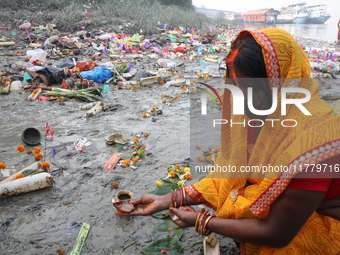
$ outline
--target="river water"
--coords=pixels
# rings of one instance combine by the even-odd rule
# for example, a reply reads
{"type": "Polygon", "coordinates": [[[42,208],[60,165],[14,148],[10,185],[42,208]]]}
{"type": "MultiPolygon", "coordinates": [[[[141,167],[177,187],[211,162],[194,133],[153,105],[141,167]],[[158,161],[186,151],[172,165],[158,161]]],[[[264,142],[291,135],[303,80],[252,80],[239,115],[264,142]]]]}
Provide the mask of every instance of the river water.
{"type": "Polygon", "coordinates": [[[256,29],[268,28],[273,27],[281,28],[285,30],[294,36],[297,37],[301,36],[313,39],[322,40],[328,41],[330,43],[334,43],[337,37],[337,33],[338,29],[337,27],[338,17],[332,17],[324,24],[273,24],[259,25],[255,25],[256,29]]]}

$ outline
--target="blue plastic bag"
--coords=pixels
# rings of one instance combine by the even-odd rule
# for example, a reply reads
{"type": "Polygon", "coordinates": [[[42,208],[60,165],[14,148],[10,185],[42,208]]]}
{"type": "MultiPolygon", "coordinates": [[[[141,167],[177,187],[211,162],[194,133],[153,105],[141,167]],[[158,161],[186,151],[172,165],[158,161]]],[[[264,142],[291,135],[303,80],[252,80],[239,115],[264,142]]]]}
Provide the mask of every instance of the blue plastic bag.
{"type": "Polygon", "coordinates": [[[92,80],[95,82],[102,84],[106,82],[108,80],[113,76],[112,72],[108,69],[104,67],[95,67],[93,70],[89,71],[84,71],[80,72],[80,75],[84,78],[82,79],[92,80]]]}

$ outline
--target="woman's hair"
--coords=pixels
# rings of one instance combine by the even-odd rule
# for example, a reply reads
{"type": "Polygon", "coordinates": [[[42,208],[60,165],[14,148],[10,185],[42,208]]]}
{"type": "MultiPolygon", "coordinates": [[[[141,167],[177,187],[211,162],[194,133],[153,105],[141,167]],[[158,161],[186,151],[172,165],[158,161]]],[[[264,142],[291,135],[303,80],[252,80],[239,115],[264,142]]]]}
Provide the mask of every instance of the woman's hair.
{"type": "MultiPolygon", "coordinates": [[[[229,74],[228,67],[229,67],[236,71],[245,75],[250,78],[268,78],[265,64],[261,46],[258,44],[251,34],[249,34],[233,43],[229,53],[226,58],[227,70],[227,77],[230,77],[230,72],[229,74]]],[[[267,79],[259,79],[255,86],[253,86],[254,90],[262,90],[265,94],[271,98],[271,92],[269,88],[269,84],[267,79]]]]}
{"type": "Polygon", "coordinates": [[[252,78],[267,78],[267,74],[261,47],[255,40],[252,35],[249,34],[241,39],[237,40],[235,44],[232,45],[230,52],[226,58],[227,65],[232,67],[242,73],[252,78]]]}

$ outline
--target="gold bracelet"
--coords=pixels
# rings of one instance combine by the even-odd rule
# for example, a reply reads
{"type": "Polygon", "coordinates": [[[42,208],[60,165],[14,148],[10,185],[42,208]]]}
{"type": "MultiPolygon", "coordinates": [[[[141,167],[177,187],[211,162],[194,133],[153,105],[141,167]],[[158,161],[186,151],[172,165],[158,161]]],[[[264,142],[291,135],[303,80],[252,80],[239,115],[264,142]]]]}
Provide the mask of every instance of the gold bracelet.
{"type": "Polygon", "coordinates": [[[209,231],[206,229],[207,225],[211,218],[216,217],[213,215],[209,215],[207,219],[205,220],[204,225],[202,230],[202,234],[200,235],[204,236],[203,235],[207,236],[212,232],[210,231],[209,231]]]}

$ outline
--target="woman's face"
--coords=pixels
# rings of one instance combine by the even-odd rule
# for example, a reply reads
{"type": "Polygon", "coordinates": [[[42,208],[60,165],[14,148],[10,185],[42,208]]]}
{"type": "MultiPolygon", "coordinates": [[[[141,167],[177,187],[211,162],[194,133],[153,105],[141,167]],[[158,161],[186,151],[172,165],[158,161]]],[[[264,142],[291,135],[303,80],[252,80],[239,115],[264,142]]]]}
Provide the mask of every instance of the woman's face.
{"type": "MultiPolygon", "coordinates": [[[[243,93],[244,97],[244,111],[248,118],[253,119],[260,119],[264,120],[267,116],[261,116],[253,114],[249,109],[248,104],[248,87],[251,87],[253,92],[253,107],[258,110],[268,110],[272,105],[272,100],[271,96],[271,91],[264,91],[263,86],[259,87],[259,83],[265,82],[265,78],[253,78],[246,75],[227,65],[227,83],[232,84],[240,88],[243,93]]],[[[266,89],[270,90],[269,87],[266,89]]]]}

